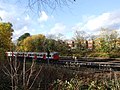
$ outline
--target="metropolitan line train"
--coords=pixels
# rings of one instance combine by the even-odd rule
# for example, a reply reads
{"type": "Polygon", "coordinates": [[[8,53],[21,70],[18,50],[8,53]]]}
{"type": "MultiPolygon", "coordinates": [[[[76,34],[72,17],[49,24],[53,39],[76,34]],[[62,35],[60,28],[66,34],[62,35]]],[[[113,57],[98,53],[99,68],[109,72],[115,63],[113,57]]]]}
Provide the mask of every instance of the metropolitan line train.
{"type": "Polygon", "coordinates": [[[33,60],[31,59],[42,60],[48,60],[48,59],[52,61],[56,61],[59,60],[59,53],[57,52],[49,52],[49,54],[46,52],[6,52],[7,57],[14,57],[12,58],[17,57],[18,59],[22,59],[25,58],[31,60],[29,59],[33,60]]]}

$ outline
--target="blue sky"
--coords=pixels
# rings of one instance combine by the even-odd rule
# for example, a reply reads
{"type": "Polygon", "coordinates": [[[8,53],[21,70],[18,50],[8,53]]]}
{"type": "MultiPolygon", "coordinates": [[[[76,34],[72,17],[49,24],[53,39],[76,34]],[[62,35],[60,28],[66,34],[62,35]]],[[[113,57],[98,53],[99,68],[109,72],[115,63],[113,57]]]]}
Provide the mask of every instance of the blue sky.
{"type": "Polygon", "coordinates": [[[68,6],[57,7],[54,11],[48,8],[46,9],[41,9],[41,11],[38,11],[35,6],[32,12],[27,6],[27,0],[20,0],[22,1],[14,0],[9,0],[3,1],[5,0],[0,0],[0,17],[1,17],[3,22],[11,22],[13,25],[14,32],[13,36],[13,40],[19,39],[18,38],[18,37],[27,32],[31,34],[31,35],[40,34],[48,35],[52,34],[57,35],[60,33],[64,35],[64,39],[70,39],[75,36],[74,35],[75,31],[78,30],[78,31],[82,30],[88,33],[89,34],[98,34],[101,27],[106,28],[115,29],[120,32],[120,0],[76,0],[76,2],[72,3],[67,3],[70,5],[68,6]]]}

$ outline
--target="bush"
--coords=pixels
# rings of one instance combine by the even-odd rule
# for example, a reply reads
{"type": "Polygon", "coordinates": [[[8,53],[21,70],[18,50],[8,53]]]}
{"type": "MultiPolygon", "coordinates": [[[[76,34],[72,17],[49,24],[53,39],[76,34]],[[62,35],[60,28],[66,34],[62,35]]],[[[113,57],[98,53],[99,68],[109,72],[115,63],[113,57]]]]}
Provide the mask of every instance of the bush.
{"type": "Polygon", "coordinates": [[[120,80],[119,79],[117,80],[114,79],[110,80],[105,79],[107,78],[100,80],[102,79],[98,80],[100,79],[94,80],[93,80],[85,85],[84,82],[84,80],[80,80],[79,78],[73,78],[69,81],[63,81],[58,79],[55,81],[54,82],[52,85],[52,89],[50,90],[119,90],[120,84],[120,80]]]}
{"type": "Polygon", "coordinates": [[[115,52],[111,52],[110,54],[109,52],[109,57],[112,58],[120,58],[120,53],[115,52]]]}
{"type": "Polygon", "coordinates": [[[92,53],[87,56],[91,57],[98,57],[100,55],[97,53],[92,53]]]}
{"type": "Polygon", "coordinates": [[[4,74],[3,69],[2,71],[3,68],[1,64],[0,67],[0,90],[10,90],[11,82],[10,83],[10,78],[4,74]]]}
{"type": "Polygon", "coordinates": [[[87,56],[92,57],[100,57],[109,58],[109,54],[107,53],[92,53],[87,56]]]}
{"type": "Polygon", "coordinates": [[[0,61],[3,61],[5,58],[5,53],[4,49],[0,48],[0,61]]]}
{"type": "Polygon", "coordinates": [[[63,81],[58,79],[55,81],[54,82],[52,85],[52,89],[55,90],[79,90],[81,86],[81,80],[80,80],[77,78],[71,78],[69,82],[68,80],[63,81]]]}
{"type": "Polygon", "coordinates": [[[99,57],[102,57],[109,58],[109,54],[107,53],[100,53],[99,57]]]}

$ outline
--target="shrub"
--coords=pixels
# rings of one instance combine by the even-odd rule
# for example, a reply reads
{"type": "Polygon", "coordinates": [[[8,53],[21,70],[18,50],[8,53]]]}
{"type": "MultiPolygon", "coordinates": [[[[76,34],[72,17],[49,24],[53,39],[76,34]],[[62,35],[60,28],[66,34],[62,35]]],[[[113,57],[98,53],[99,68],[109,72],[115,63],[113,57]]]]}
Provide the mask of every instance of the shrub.
{"type": "Polygon", "coordinates": [[[111,52],[110,54],[109,52],[109,57],[112,58],[120,58],[120,53],[115,52],[111,52]]]}
{"type": "Polygon", "coordinates": [[[97,53],[92,53],[87,56],[91,57],[99,57],[99,54],[97,53]]]}
{"type": "Polygon", "coordinates": [[[109,54],[107,53],[101,53],[100,52],[99,57],[102,57],[109,58],[109,54]]]}
{"type": "Polygon", "coordinates": [[[10,90],[11,82],[10,83],[10,78],[4,74],[3,69],[2,71],[3,68],[1,64],[0,67],[0,90],[10,90]]]}
{"type": "Polygon", "coordinates": [[[4,49],[0,48],[0,61],[3,61],[5,58],[5,53],[4,49]]]}
{"type": "Polygon", "coordinates": [[[106,58],[107,57],[108,59],[109,55],[108,53],[92,53],[87,56],[92,57],[102,57],[106,58]]]}
{"type": "Polygon", "coordinates": [[[55,81],[54,82],[52,85],[52,89],[50,90],[119,90],[120,84],[120,80],[119,79],[117,80],[113,79],[111,80],[101,79],[103,80],[100,79],[99,81],[99,79],[91,81],[91,82],[86,85],[85,85],[83,81],[85,80],[81,80],[78,78],[73,78],[69,81],[66,80],[64,81],[58,79],[55,81]]]}

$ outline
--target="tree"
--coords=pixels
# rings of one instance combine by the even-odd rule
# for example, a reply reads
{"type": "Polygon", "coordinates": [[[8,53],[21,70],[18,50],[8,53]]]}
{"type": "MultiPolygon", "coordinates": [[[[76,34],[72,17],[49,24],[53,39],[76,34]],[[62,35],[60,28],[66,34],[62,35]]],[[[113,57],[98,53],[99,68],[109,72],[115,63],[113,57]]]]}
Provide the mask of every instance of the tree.
{"type": "Polygon", "coordinates": [[[111,49],[112,49],[116,50],[117,48],[116,43],[119,35],[117,31],[116,30],[112,30],[110,34],[111,45],[111,49]]]}
{"type": "Polygon", "coordinates": [[[38,52],[43,51],[44,51],[44,46],[46,38],[43,34],[40,34],[32,36],[33,40],[33,44],[31,45],[34,45],[34,50],[38,52]]]}
{"type": "Polygon", "coordinates": [[[9,50],[10,50],[10,48],[12,41],[11,42],[12,38],[12,31],[13,33],[12,24],[10,23],[0,23],[0,48],[4,48],[6,51],[9,50]]]}
{"type": "Polygon", "coordinates": [[[10,82],[11,86],[10,85],[9,90],[11,87],[11,90],[36,90],[32,88],[36,87],[35,86],[35,85],[38,86],[41,82],[42,81],[36,79],[39,79],[39,75],[41,71],[43,66],[40,66],[36,65],[35,61],[37,60],[35,58],[34,60],[33,58],[32,63],[27,64],[26,62],[26,58],[25,56],[22,63],[21,63],[18,61],[16,55],[15,58],[7,58],[7,62],[9,63],[5,63],[5,65],[3,64],[4,69],[3,67],[2,70],[7,77],[10,78],[11,84],[10,82]]]}
{"type": "Polygon", "coordinates": [[[29,33],[25,33],[19,37],[18,40],[19,41],[23,40],[31,35],[29,33]]]}
{"type": "Polygon", "coordinates": [[[37,34],[39,35],[34,35],[26,38],[23,40],[18,42],[17,49],[17,51],[34,51],[38,52],[39,51],[44,51],[44,44],[45,36],[41,34],[37,34]]]}
{"type": "Polygon", "coordinates": [[[9,23],[6,23],[0,22],[0,57],[2,57],[6,51],[10,51],[13,44],[12,43],[12,33],[14,30],[12,28],[12,24],[8,22],[9,23]]]}
{"type": "Polygon", "coordinates": [[[60,53],[63,54],[67,53],[69,48],[68,45],[61,40],[58,40],[47,38],[43,35],[41,34],[37,34],[39,35],[35,35],[25,38],[24,40],[20,41],[19,42],[17,46],[17,51],[24,51],[29,52],[27,51],[34,52],[47,52],[49,49],[50,52],[54,51],[58,52],[62,52],[60,53]]]}
{"type": "Polygon", "coordinates": [[[77,31],[76,30],[75,35],[73,39],[75,40],[76,43],[77,41],[77,47],[80,49],[86,49],[86,36],[87,36],[85,31],[77,31]]]}
{"type": "Polygon", "coordinates": [[[99,48],[98,47],[96,47],[97,48],[97,51],[99,49],[99,51],[101,51],[101,52],[109,52],[116,49],[116,41],[118,37],[118,32],[116,30],[110,30],[110,29],[101,28],[100,34],[99,34],[99,37],[97,38],[97,40],[99,42],[100,45],[99,45],[99,48]],[[99,38],[99,39],[98,39],[99,38]]]}

